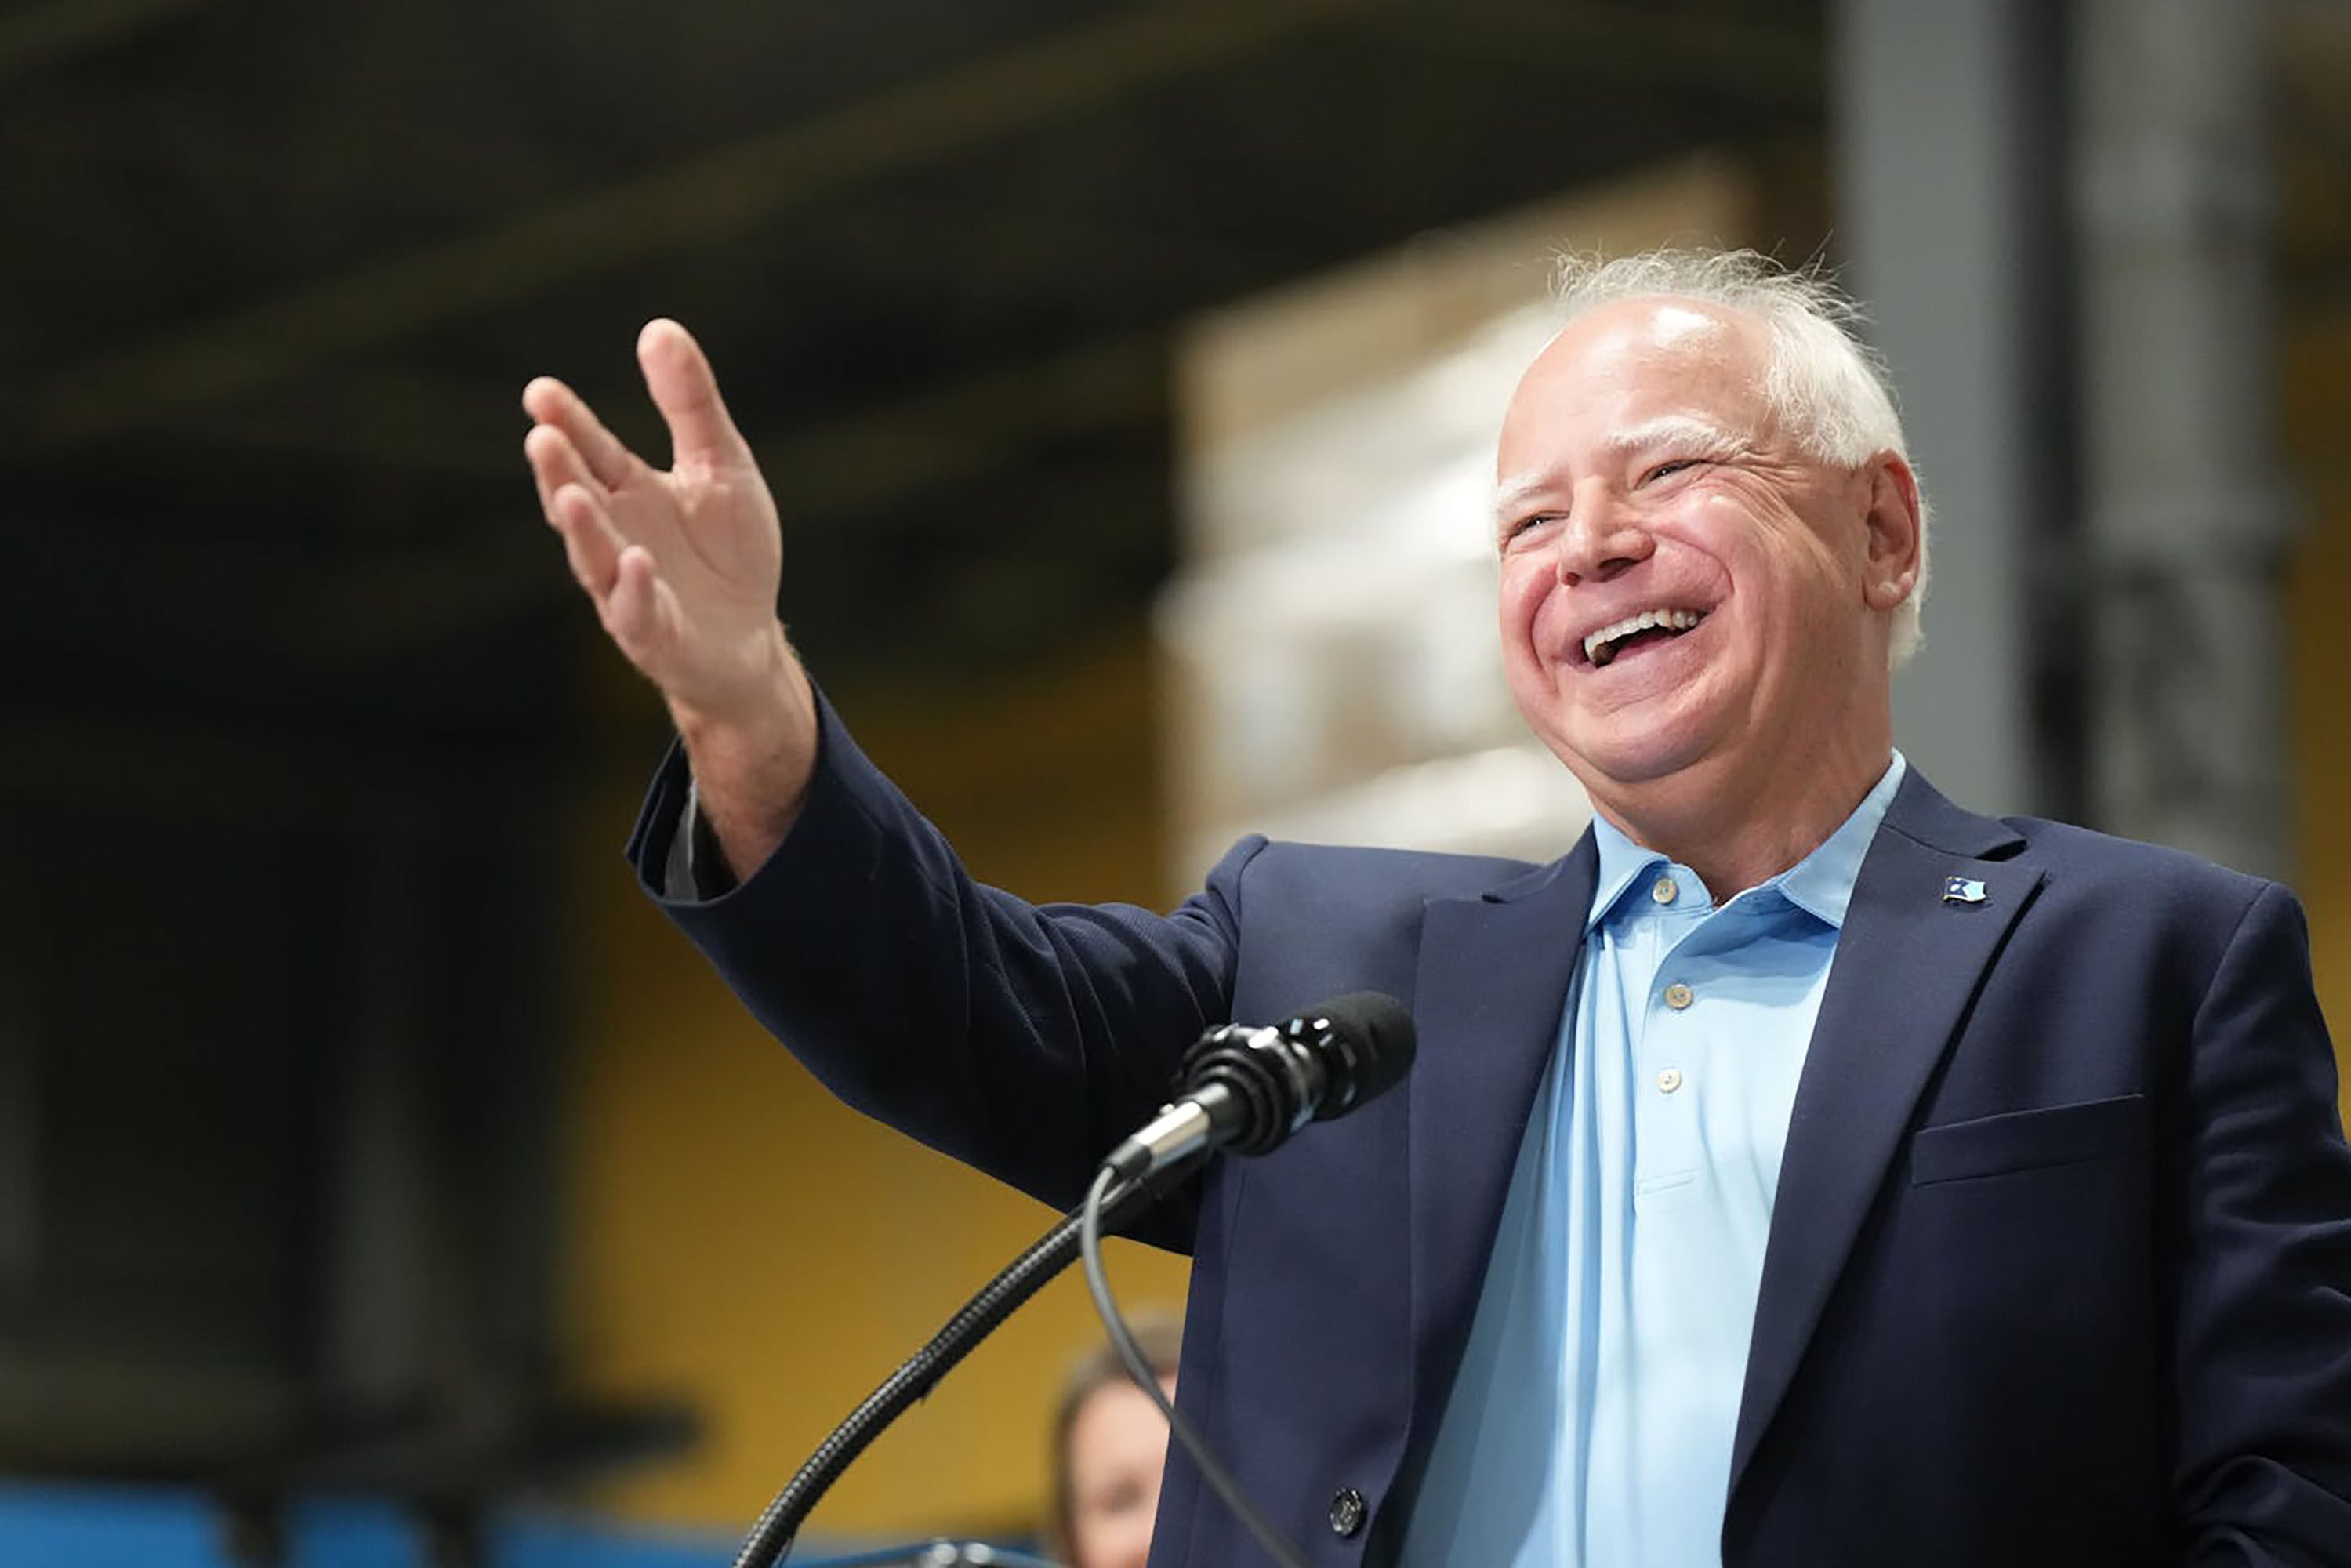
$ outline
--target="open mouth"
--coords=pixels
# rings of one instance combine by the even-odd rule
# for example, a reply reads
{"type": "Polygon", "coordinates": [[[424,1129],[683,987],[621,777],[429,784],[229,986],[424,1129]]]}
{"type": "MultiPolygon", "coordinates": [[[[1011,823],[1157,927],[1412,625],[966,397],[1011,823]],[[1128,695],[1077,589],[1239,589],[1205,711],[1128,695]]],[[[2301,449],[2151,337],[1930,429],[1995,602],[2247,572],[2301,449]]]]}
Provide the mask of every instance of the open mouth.
{"type": "Polygon", "coordinates": [[[1646,611],[1588,634],[1582,643],[1586,656],[1594,668],[1605,667],[1622,655],[1681,636],[1705,619],[1702,612],[1663,608],[1646,611]]]}

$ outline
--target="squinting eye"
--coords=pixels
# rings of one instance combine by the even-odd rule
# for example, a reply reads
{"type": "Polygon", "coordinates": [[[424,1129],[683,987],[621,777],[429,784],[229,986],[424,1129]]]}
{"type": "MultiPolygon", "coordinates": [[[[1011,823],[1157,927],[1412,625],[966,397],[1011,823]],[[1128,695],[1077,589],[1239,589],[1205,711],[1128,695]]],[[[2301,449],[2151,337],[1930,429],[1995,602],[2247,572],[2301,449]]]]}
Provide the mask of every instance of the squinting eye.
{"type": "Polygon", "coordinates": [[[1701,460],[1697,458],[1685,458],[1667,461],[1653,467],[1645,477],[1645,483],[1653,482],[1698,465],[1701,460]]]}

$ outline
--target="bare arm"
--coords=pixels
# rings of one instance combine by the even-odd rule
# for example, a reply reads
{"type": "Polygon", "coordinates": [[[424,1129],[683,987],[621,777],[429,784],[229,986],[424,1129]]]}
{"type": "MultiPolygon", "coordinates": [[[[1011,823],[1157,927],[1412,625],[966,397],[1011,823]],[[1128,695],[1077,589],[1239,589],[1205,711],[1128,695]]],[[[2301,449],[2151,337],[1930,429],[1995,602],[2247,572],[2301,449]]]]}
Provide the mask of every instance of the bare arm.
{"type": "Polygon", "coordinates": [[[816,758],[818,724],[808,679],[776,613],[780,577],[780,524],[768,487],[725,407],[708,361],[683,326],[656,319],[641,332],[636,350],[649,392],[671,432],[672,467],[657,471],[628,449],[567,385],[542,376],[525,387],[522,404],[534,422],[524,444],[547,520],[563,538],[570,566],[612,642],[661,691],[686,750],[701,808],[735,876],[748,877],[785,838],[803,802],[816,758]]]}

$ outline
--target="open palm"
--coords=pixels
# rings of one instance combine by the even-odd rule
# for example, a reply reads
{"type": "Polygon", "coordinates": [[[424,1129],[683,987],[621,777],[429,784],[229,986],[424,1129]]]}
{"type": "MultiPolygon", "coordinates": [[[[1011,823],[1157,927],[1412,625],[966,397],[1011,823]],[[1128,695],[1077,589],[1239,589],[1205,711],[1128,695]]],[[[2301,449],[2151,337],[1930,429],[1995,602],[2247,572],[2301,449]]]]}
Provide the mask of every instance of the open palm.
{"type": "Polygon", "coordinates": [[[593,602],[607,632],[632,664],[661,689],[683,727],[695,718],[735,721],[770,701],[786,651],[775,607],[780,579],[780,531],[771,493],[724,405],[707,360],[683,326],[657,319],[642,332],[636,350],[649,391],[671,434],[671,468],[656,470],[615,437],[569,387],[545,376],[528,383],[522,401],[535,423],[524,444],[548,521],[561,534],[573,573],[593,602]]]}

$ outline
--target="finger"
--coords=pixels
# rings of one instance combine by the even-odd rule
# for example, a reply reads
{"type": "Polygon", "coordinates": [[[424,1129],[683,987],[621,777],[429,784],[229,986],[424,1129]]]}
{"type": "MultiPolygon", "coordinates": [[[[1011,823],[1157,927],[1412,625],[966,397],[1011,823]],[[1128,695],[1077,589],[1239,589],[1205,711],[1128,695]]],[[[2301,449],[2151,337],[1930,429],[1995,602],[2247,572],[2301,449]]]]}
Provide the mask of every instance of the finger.
{"type": "Polygon", "coordinates": [[[652,553],[641,547],[629,547],[619,555],[612,591],[601,602],[601,618],[606,630],[626,655],[642,669],[650,669],[652,657],[659,645],[662,623],[661,604],[667,587],[660,582],[652,553]]]}
{"type": "Polygon", "coordinates": [[[523,400],[525,409],[538,423],[555,427],[568,437],[597,481],[607,490],[618,489],[631,475],[634,459],[629,449],[601,423],[586,402],[564,383],[550,377],[539,377],[526,386],[523,400]]]}
{"type": "Polygon", "coordinates": [[[656,319],[642,330],[638,343],[638,355],[649,392],[671,431],[674,466],[719,467],[741,461],[747,450],[726,407],[709,362],[691,335],[676,321],[656,319]]]}
{"type": "Polygon", "coordinates": [[[612,592],[625,542],[595,499],[578,486],[565,485],[555,493],[549,517],[564,540],[567,557],[576,579],[601,607],[612,592]]]}
{"type": "Polygon", "coordinates": [[[542,509],[550,523],[555,521],[555,494],[566,484],[578,485],[601,504],[609,502],[609,492],[596,481],[568,436],[558,427],[549,424],[535,424],[526,437],[523,450],[532,471],[542,509]]]}

